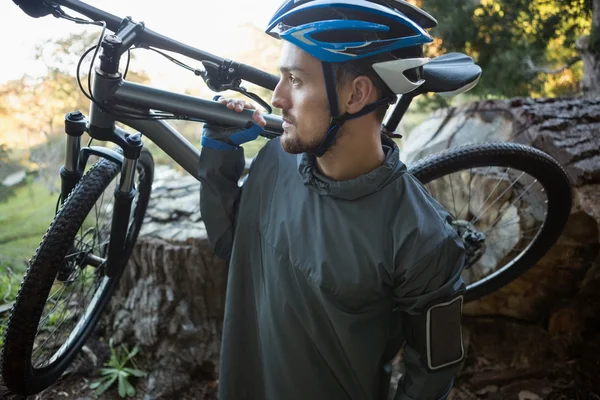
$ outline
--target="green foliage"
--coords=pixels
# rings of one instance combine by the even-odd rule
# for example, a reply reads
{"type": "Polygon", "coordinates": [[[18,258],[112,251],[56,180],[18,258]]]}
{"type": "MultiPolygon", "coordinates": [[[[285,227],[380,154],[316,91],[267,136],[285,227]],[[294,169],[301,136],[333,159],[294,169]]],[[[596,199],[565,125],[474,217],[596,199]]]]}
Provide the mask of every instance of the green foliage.
{"type": "Polygon", "coordinates": [[[0,317],[0,348],[2,348],[4,339],[5,332],[6,330],[6,326],[8,322],[1,314],[0,317]]]}
{"type": "Polygon", "coordinates": [[[431,31],[432,36],[441,38],[442,42],[437,51],[444,53],[455,51],[465,52],[474,58],[483,70],[481,80],[473,92],[481,97],[549,96],[577,90],[577,83],[581,78],[581,68],[568,69],[556,76],[535,70],[532,66],[558,69],[578,55],[575,45],[576,38],[590,33],[592,6],[590,0],[456,0],[450,2],[446,0],[422,0],[422,7],[438,20],[438,26],[431,31]]]}
{"type": "MultiPolygon", "coordinates": [[[[4,308],[7,304],[11,304],[14,300],[20,286],[21,275],[13,273],[10,263],[7,262],[0,256],[0,307],[4,308]]],[[[0,313],[0,348],[2,347],[4,338],[8,315],[7,311],[0,313]]]]}
{"type": "Polygon", "coordinates": [[[0,305],[7,304],[11,303],[16,297],[19,288],[21,277],[15,274],[12,270],[8,264],[4,264],[2,260],[0,260],[0,305]]]}
{"type": "Polygon", "coordinates": [[[135,396],[136,392],[134,386],[128,381],[132,377],[143,377],[147,373],[136,368],[133,358],[139,353],[139,347],[135,346],[131,352],[122,344],[119,350],[115,349],[111,340],[110,345],[111,357],[105,367],[100,369],[99,373],[102,377],[98,380],[89,385],[91,389],[96,389],[96,393],[99,397],[116,383],[118,387],[119,396],[122,398],[135,396]],[[134,368],[127,366],[131,363],[134,368]]]}

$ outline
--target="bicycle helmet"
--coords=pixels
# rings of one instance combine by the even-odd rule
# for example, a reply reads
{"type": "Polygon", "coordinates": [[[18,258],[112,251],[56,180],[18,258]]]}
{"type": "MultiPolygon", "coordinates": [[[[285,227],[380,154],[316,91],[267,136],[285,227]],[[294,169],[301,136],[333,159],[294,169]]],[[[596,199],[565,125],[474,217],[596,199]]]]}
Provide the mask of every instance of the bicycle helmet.
{"type": "Polygon", "coordinates": [[[400,58],[403,51],[416,48],[433,41],[425,29],[436,25],[436,21],[428,14],[402,0],[286,0],[275,13],[268,24],[266,33],[275,38],[285,40],[297,46],[322,62],[331,117],[330,126],[320,146],[314,153],[318,156],[322,156],[333,143],[339,129],[345,121],[367,114],[384,105],[392,104],[397,100],[395,95],[408,93],[424,83],[419,74],[404,74],[409,70],[418,69],[430,60],[426,58],[400,58]],[[346,63],[358,60],[368,64],[388,87],[390,93],[379,100],[366,106],[359,113],[339,115],[332,63],[346,63]]]}

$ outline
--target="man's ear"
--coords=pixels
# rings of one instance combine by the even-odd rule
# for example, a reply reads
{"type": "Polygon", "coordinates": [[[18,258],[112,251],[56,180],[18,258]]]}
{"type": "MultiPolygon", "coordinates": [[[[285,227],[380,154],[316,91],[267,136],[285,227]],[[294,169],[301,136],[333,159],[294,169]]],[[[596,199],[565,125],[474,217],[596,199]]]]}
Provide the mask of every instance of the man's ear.
{"type": "Polygon", "coordinates": [[[366,105],[376,100],[376,89],[369,77],[362,75],[355,78],[349,85],[349,92],[346,97],[347,101],[345,105],[346,107],[346,112],[353,114],[360,111],[366,105]]]}

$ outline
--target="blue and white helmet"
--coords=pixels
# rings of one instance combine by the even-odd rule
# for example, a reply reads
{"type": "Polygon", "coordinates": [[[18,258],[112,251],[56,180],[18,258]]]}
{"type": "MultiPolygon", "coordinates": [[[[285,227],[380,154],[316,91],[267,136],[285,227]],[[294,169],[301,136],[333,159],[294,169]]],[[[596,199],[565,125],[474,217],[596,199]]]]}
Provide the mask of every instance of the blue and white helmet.
{"type": "Polygon", "coordinates": [[[325,63],[341,63],[364,59],[373,59],[372,67],[393,93],[398,94],[408,93],[421,85],[424,81],[420,80],[414,81],[405,75],[405,71],[420,67],[430,60],[426,58],[397,58],[394,54],[403,49],[424,45],[433,41],[432,37],[424,30],[437,25],[435,19],[425,12],[403,0],[286,0],[269,22],[266,32],[273,37],[288,41],[325,63]]]}
{"type": "Polygon", "coordinates": [[[437,22],[428,14],[403,0],[286,0],[273,16],[265,32],[276,38],[285,40],[297,46],[322,62],[331,118],[329,127],[318,149],[313,153],[317,156],[322,156],[333,144],[339,130],[345,121],[362,116],[396,101],[396,95],[411,92],[424,83],[417,71],[430,59],[422,57],[421,45],[434,41],[425,29],[435,26],[437,22]],[[358,61],[371,67],[388,88],[382,99],[367,105],[359,113],[338,115],[338,103],[332,64],[358,61]],[[415,53],[419,56],[405,56],[415,53]]]}

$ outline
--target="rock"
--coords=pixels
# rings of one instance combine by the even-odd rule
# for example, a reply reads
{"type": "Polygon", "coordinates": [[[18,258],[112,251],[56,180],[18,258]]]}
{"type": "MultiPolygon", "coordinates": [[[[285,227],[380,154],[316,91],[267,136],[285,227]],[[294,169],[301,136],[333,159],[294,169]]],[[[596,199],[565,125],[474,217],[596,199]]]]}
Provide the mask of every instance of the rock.
{"type": "Polygon", "coordinates": [[[25,170],[21,170],[7,176],[1,183],[3,186],[7,186],[8,187],[17,185],[25,180],[26,176],[26,172],[25,170]]]}

